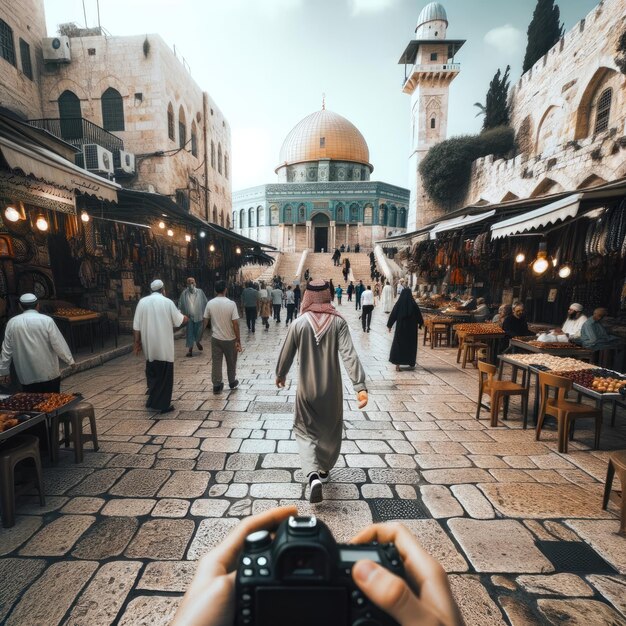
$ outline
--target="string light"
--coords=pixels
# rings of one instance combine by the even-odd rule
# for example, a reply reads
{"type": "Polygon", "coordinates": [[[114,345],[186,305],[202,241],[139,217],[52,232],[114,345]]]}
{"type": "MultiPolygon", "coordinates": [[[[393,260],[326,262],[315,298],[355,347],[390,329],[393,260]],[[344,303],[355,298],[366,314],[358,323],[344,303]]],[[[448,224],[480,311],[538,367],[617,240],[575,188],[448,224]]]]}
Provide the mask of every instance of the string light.
{"type": "Polygon", "coordinates": [[[559,268],[558,273],[559,277],[563,278],[567,278],[571,275],[572,271],[572,269],[569,265],[565,264],[559,268]]]}
{"type": "Polygon", "coordinates": [[[6,219],[12,222],[17,222],[20,218],[21,216],[19,211],[13,206],[7,206],[4,213],[6,219]]]}
{"type": "Polygon", "coordinates": [[[189,243],[190,241],[191,243],[191,235],[187,234],[185,236],[185,241],[189,243]]]}
{"type": "Polygon", "coordinates": [[[160,221],[158,225],[160,229],[165,229],[165,223],[162,221],[160,221]]]}
{"type": "Polygon", "coordinates": [[[87,211],[83,210],[81,213],[81,219],[84,223],[88,223],[90,221],[90,217],[87,211]]]}
{"type": "Polygon", "coordinates": [[[44,232],[48,230],[49,226],[48,222],[42,213],[37,217],[36,222],[36,226],[40,231],[44,232]]]}
{"type": "Polygon", "coordinates": [[[241,249],[238,245],[235,250],[236,254],[241,254],[241,249]]]}
{"type": "Polygon", "coordinates": [[[201,239],[206,237],[206,233],[204,231],[200,231],[199,235],[201,239]]]}
{"type": "Polygon", "coordinates": [[[518,253],[515,258],[515,262],[519,264],[524,262],[526,257],[525,258],[525,254],[521,253],[518,253]]]}
{"type": "Polygon", "coordinates": [[[174,233],[172,229],[168,229],[167,231],[167,235],[170,237],[173,237],[174,233]]]}
{"type": "Polygon", "coordinates": [[[214,244],[210,244],[209,248],[210,252],[214,252],[215,250],[215,246],[214,244]]]}

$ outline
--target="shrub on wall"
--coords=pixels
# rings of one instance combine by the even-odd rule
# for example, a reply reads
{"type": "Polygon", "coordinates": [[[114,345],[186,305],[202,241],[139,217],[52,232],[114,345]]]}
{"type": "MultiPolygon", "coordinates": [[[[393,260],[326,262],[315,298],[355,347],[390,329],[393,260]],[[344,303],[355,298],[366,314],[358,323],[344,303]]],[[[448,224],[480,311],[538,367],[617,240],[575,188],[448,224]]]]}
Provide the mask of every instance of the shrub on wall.
{"type": "Polygon", "coordinates": [[[470,180],[472,162],[478,158],[492,154],[497,158],[504,156],[514,148],[514,131],[509,127],[499,127],[484,132],[479,135],[470,135],[455,137],[441,142],[431,148],[419,166],[419,172],[424,183],[424,187],[430,198],[445,209],[453,209],[465,197],[470,180]]]}

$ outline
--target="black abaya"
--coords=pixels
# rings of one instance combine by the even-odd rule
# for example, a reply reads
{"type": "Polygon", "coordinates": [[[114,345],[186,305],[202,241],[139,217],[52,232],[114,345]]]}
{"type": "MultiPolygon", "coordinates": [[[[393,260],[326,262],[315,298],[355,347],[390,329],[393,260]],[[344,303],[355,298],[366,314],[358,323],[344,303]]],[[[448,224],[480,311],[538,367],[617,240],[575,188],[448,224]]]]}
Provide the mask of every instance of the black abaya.
{"type": "Polygon", "coordinates": [[[413,299],[410,289],[404,289],[389,316],[387,324],[388,328],[392,328],[395,322],[396,327],[389,358],[390,362],[396,365],[406,365],[414,367],[416,363],[418,326],[422,326],[424,322],[420,309],[413,299]]]}
{"type": "Polygon", "coordinates": [[[146,377],[148,389],[148,398],[146,403],[146,407],[162,411],[168,409],[171,405],[173,386],[173,363],[168,361],[146,361],[146,377]]]}

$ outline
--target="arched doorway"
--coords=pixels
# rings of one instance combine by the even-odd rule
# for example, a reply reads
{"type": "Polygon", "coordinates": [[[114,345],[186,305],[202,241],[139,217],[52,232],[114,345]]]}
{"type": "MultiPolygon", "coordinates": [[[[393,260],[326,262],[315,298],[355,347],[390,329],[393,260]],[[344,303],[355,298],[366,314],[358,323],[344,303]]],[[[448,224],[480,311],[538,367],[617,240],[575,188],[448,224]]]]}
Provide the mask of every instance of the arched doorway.
{"type": "Polygon", "coordinates": [[[314,252],[327,252],[329,248],[328,244],[329,230],[329,219],[327,215],[319,213],[312,218],[314,252]]]}

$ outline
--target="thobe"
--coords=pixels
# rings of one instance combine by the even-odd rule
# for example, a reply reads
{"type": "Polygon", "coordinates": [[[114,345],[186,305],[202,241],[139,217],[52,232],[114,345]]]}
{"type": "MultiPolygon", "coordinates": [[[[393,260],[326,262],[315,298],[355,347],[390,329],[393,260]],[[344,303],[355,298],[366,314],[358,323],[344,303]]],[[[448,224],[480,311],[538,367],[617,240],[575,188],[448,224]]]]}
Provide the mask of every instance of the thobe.
{"type": "Polygon", "coordinates": [[[580,338],[581,331],[583,324],[589,319],[583,314],[575,319],[568,318],[563,324],[561,329],[563,333],[567,334],[570,339],[576,339],[580,338]]]}
{"type": "Polygon", "coordinates": [[[176,307],[173,302],[157,291],[143,298],[138,303],[133,322],[133,329],[141,333],[142,349],[146,359],[146,375],[148,390],[148,396],[146,407],[158,410],[164,410],[170,407],[173,388],[173,364],[175,358],[173,328],[181,326],[185,317],[176,307]]]}
{"type": "Polygon", "coordinates": [[[356,393],[366,389],[364,371],[352,342],[348,326],[344,319],[334,315],[330,328],[317,343],[306,313],[296,319],[290,327],[277,364],[276,376],[282,378],[287,376],[297,350],[299,354],[298,381],[295,402],[294,430],[305,476],[318,471],[328,472],[332,469],[339,455],[342,441],[343,409],[342,377],[338,358],[340,353],[356,393]]]}
{"type": "Polygon", "coordinates": [[[392,310],[393,304],[393,289],[390,284],[386,284],[382,291],[382,304],[384,313],[388,313],[392,310]]]}
{"type": "Polygon", "coordinates": [[[207,299],[203,291],[197,288],[193,291],[188,288],[182,292],[179,301],[179,310],[190,319],[187,326],[186,345],[187,348],[193,348],[195,343],[199,343],[202,335],[203,319],[203,314],[207,303],[207,299]]]}
{"type": "Polygon", "coordinates": [[[60,379],[59,358],[71,366],[75,362],[66,342],[52,318],[33,309],[16,316],[7,322],[0,360],[0,375],[4,376],[9,375],[11,361],[13,361],[18,378],[25,391],[40,392],[58,392],[60,388],[60,379]]]}

